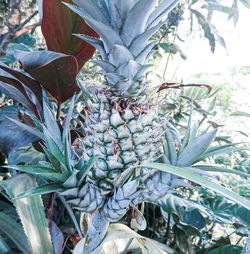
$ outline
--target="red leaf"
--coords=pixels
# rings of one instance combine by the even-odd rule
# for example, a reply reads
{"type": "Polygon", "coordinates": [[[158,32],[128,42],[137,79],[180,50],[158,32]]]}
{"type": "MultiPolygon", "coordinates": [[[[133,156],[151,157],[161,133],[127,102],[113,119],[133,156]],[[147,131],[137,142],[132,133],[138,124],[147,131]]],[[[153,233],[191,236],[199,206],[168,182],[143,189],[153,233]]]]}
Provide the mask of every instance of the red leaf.
{"type": "Polygon", "coordinates": [[[16,57],[22,65],[25,71],[31,75],[35,79],[58,101],[63,102],[72,97],[76,93],[80,92],[80,89],[77,84],[76,77],[78,70],[78,66],[76,58],[74,56],[66,55],[50,51],[36,51],[30,52],[20,51],[16,51],[16,57]]]}
{"type": "Polygon", "coordinates": [[[15,96],[13,96],[13,91],[9,90],[9,89],[10,88],[2,86],[9,92],[10,92],[9,95],[14,99],[15,99],[25,107],[26,107],[32,111],[33,111],[36,116],[40,119],[40,114],[38,109],[36,105],[32,102],[27,93],[22,83],[17,80],[13,78],[7,77],[0,75],[0,81],[4,83],[2,84],[7,84],[16,89],[16,90],[14,93],[15,96]],[[20,98],[17,94],[18,90],[23,96],[24,97],[19,100],[17,99],[20,98]]]}
{"type": "MultiPolygon", "coordinates": [[[[76,37],[72,34],[83,34],[95,37],[99,36],[85,23],[81,17],[72,11],[59,0],[43,0],[43,16],[41,28],[47,44],[48,50],[59,52],[64,54],[71,55],[75,56],[78,62],[79,72],[82,67],[93,55],[95,51],[95,48],[91,46],[91,45],[76,37]]],[[[74,3],[70,0],[66,0],[63,2],[70,3],[74,3]]]]}

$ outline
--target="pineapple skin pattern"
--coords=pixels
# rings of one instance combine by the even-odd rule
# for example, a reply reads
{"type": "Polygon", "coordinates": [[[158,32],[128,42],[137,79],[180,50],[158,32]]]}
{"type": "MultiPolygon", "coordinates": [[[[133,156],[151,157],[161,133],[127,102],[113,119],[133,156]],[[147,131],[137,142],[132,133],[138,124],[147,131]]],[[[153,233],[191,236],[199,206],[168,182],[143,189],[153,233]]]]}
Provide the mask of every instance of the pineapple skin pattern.
{"type": "MultiPolygon", "coordinates": [[[[85,162],[93,156],[99,157],[95,166],[91,169],[86,178],[88,186],[85,191],[88,189],[86,202],[74,199],[69,203],[74,203],[75,208],[90,212],[102,207],[106,218],[110,221],[117,221],[125,214],[132,198],[136,204],[144,199],[154,202],[167,193],[173,176],[163,173],[157,177],[152,174],[148,183],[144,181],[143,186],[148,186],[150,189],[149,193],[142,193],[137,191],[139,183],[138,179],[148,173],[146,169],[133,171],[124,182],[118,180],[122,173],[132,167],[136,167],[143,163],[154,161],[161,151],[160,137],[164,131],[162,126],[166,125],[166,119],[160,119],[157,113],[157,107],[150,103],[147,93],[147,85],[145,81],[145,76],[150,66],[148,62],[153,53],[152,48],[156,45],[155,41],[148,42],[152,35],[163,25],[168,13],[179,1],[175,0],[162,1],[158,6],[158,0],[116,0],[112,1],[106,0],[75,0],[76,5],[67,4],[71,9],[83,17],[86,23],[98,33],[101,39],[97,39],[84,35],[76,35],[98,49],[101,59],[94,62],[101,67],[106,82],[102,84],[91,84],[88,88],[92,96],[92,101],[90,105],[90,114],[87,114],[83,125],[85,136],[81,141],[83,145],[85,162]],[[153,192],[153,185],[162,183],[163,188],[150,196],[153,192]],[[103,201],[90,203],[94,198],[103,196],[103,201]]],[[[78,196],[83,193],[79,191],[78,196]]]]}

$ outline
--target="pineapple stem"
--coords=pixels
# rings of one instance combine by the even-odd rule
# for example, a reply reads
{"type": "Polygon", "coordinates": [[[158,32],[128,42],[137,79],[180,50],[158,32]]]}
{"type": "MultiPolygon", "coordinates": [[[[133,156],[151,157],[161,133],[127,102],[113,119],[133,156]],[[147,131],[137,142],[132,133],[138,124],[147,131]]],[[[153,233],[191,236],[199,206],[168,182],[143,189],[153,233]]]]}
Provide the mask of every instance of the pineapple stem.
{"type": "Polygon", "coordinates": [[[81,239],[83,239],[83,236],[81,230],[74,214],[73,211],[70,206],[66,201],[64,197],[62,195],[58,194],[59,197],[61,201],[64,205],[68,212],[75,226],[77,232],[81,239]]]}

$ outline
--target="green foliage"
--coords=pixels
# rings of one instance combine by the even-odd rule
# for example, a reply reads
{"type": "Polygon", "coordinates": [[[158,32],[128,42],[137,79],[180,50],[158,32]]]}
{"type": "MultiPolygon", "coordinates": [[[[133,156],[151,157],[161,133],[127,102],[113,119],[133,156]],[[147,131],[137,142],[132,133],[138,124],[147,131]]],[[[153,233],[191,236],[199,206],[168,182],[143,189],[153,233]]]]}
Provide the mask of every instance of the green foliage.
{"type": "Polygon", "coordinates": [[[151,164],[146,164],[142,166],[155,169],[165,172],[173,174],[184,178],[201,185],[210,189],[218,193],[240,205],[246,208],[246,209],[250,209],[250,202],[242,197],[218,184],[211,181],[206,178],[199,175],[191,172],[187,170],[169,165],[165,164],[155,163],[149,163],[151,164]]]}
{"type": "Polygon", "coordinates": [[[8,64],[16,62],[17,60],[15,56],[15,52],[16,50],[29,51],[33,49],[31,48],[35,45],[36,41],[35,37],[30,33],[24,33],[19,36],[14,38],[10,44],[8,46],[6,50],[6,55],[1,61],[4,63],[8,64]]]}
{"type": "MultiPolygon", "coordinates": [[[[23,229],[22,226],[10,217],[2,212],[0,212],[0,231],[8,236],[24,254],[26,254],[30,253],[30,247],[29,245],[23,229]]],[[[7,248],[8,248],[4,243],[2,244],[7,248]]]]}
{"type": "MultiPolygon", "coordinates": [[[[50,235],[49,230],[44,211],[44,208],[41,197],[37,196],[35,197],[29,197],[25,199],[19,200],[14,201],[15,206],[18,214],[20,218],[26,235],[28,239],[29,245],[32,253],[50,254],[54,253],[50,235]]],[[[16,197],[28,189],[37,185],[35,178],[29,175],[25,174],[21,174],[6,181],[1,182],[1,185],[12,199],[16,197]]],[[[22,239],[24,234],[19,238],[22,239]]]]}

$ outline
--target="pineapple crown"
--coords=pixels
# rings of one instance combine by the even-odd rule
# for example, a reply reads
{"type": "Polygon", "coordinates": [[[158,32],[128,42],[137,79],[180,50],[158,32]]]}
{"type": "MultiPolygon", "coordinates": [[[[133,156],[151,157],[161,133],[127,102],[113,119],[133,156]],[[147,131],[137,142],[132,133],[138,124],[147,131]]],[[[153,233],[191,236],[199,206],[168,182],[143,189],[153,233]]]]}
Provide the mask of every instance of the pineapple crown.
{"type": "Polygon", "coordinates": [[[65,4],[75,12],[85,19],[87,24],[97,32],[101,38],[101,40],[84,35],[76,35],[92,45],[98,50],[101,56],[101,60],[95,61],[102,69],[109,86],[115,90],[117,90],[124,95],[135,96],[142,93],[145,89],[143,83],[145,74],[150,65],[147,64],[149,59],[152,55],[152,49],[156,44],[155,40],[147,44],[151,36],[164,24],[163,20],[171,9],[180,1],[178,0],[164,0],[157,6],[158,0],[72,0],[80,7],[66,3],[65,4]]]}

